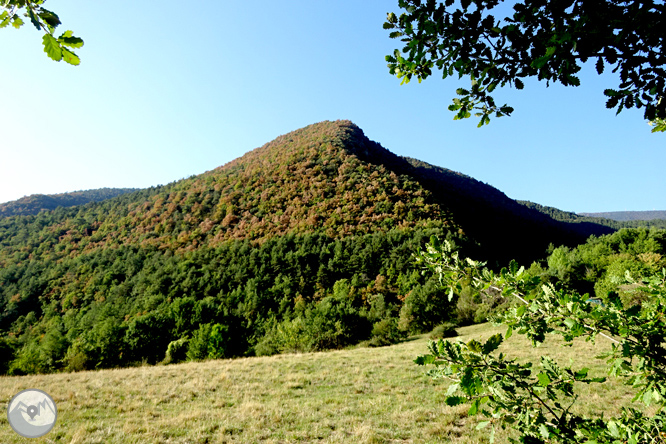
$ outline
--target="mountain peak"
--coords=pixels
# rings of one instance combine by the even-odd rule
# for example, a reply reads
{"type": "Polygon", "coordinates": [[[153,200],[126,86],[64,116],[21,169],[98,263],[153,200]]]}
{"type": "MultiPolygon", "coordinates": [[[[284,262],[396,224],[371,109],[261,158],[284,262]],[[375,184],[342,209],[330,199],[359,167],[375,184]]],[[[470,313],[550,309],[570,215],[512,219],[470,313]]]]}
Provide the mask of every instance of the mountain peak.
{"type": "Polygon", "coordinates": [[[307,158],[313,160],[323,153],[331,154],[337,151],[351,154],[355,152],[359,146],[366,145],[369,141],[359,127],[349,120],[339,120],[335,121],[324,121],[301,128],[280,136],[269,142],[224,165],[218,167],[213,171],[220,171],[239,168],[245,170],[249,167],[252,172],[278,163],[289,162],[299,162],[307,158]]]}
{"type": "MultiPolygon", "coordinates": [[[[214,170],[164,186],[139,191],[81,209],[59,210],[50,215],[34,215],[38,232],[36,249],[47,240],[56,255],[68,254],[74,256],[83,252],[120,245],[148,246],[175,251],[194,250],[203,245],[219,245],[231,240],[248,240],[262,242],[276,236],[316,232],[334,238],[390,231],[395,228],[404,229],[435,227],[457,234],[466,234],[480,243],[484,251],[502,260],[514,258],[532,260],[540,256],[551,241],[559,243],[599,233],[582,226],[575,228],[574,233],[537,211],[519,204],[496,189],[464,175],[412,159],[400,157],[367,138],[359,127],[348,120],[319,122],[288,133],[214,170]]],[[[0,265],[17,251],[7,242],[8,247],[0,253],[0,265]]]]}
{"type": "Polygon", "coordinates": [[[322,229],[330,236],[369,233],[381,227],[387,229],[397,226],[415,226],[425,224],[427,220],[442,219],[442,223],[447,224],[446,212],[432,201],[430,194],[409,176],[392,170],[389,164],[406,162],[397,156],[368,139],[360,128],[349,120],[339,120],[316,123],[278,137],[272,141],[200,177],[203,181],[212,182],[221,194],[216,218],[228,229],[218,233],[215,239],[245,237],[256,238],[289,232],[294,233],[322,229]],[[248,232],[248,225],[258,228],[248,232]]]}

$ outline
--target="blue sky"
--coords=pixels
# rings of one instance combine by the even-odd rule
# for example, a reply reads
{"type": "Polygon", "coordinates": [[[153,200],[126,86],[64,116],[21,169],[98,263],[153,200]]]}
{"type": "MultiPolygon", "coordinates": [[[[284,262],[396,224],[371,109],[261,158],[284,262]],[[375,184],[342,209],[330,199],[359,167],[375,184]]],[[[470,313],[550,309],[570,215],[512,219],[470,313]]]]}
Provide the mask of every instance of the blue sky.
{"type": "Polygon", "coordinates": [[[162,2],[49,0],[45,5],[59,14],[63,24],[59,30],[71,29],[85,40],[85,47],[77,51],[83,63],[78,67],[52,61],[42,52],[41,35],[29,23],[19,30],[0,29],[3,56],[0,62],[2,139],[0,143],[0,203],[34,193],[48,194],[101,187],[146,187],[170,182],[217,167],[285,133],[322,120],[350,119],[370,137],[398,155],[410,156],[472,176],[505,192],[508,196],[576,212],[666,209],[666,134],[651,134],[640,110],[627,110],[618,116],[604,107],[603,89],[616,84],[613,73],[599,77],[591,66],[583,71],[581,88],[566,88],[528,80],[523,91],[506,88],[496,93],[496,101],[514,106],[514,116],[495,120],[478,130],[475,120],[455,121],[447,108],[458,87],[467,87],[470,81],[432,77],[420,84],[399,85],[400,81],[389,74],[383,57],[401,44],[381,28],[388,11],[398,12],[397,0],[275,1],[233,2],[224,1],[162,2]]]}

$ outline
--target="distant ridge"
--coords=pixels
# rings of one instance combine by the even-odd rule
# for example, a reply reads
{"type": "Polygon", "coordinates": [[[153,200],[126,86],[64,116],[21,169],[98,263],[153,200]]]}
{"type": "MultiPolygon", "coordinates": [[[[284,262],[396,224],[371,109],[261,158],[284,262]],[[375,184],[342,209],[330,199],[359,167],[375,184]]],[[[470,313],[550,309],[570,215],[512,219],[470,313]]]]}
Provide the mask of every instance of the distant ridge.
{"type": "Polygon", "coordinates": [[[20,215],[35,215],[44,210],[53,210],[59,207],[70,207],[85,204],[89,202],[98,202],[139,190],[136,188],[101,188],[95,189],[78,191],[48,195],[40,194],[36,194],[28,196],[12,201],[0,204],[0,217],[4,217],[20,215]]]}
{"type": "Polygon", "coordinates": [[[658,210],[654,211],[624,211],[610,212],[588,213],[579,213],[584,216],[605,218],[617,221],[646,221],[651,220],[666,219],[666,211],[662,210],[658,210]]]}
{"type": "Polygon", "coordinates": [[[666,218],[662,219],[653,218],[643,219],[622,220],[609,218],[607,215],[613,213],[583,213],[579,214],[563,211],[553,207],[544,206],[539,204],[528,201],[516,201],[527,207],[538,211],[558,221],[570,224],[593,224],[599,226],[603,226],[613,230],[618,230],[624,228],[651,227],[666,229],[666,218]]]}

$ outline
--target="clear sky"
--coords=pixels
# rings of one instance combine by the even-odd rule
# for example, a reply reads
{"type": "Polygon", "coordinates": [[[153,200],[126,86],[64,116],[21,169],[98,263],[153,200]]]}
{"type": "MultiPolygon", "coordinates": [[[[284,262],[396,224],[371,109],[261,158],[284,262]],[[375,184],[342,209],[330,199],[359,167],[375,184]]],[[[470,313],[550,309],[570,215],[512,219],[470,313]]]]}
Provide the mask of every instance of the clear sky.
{"type": "Polygon", "coordinates": [[[616,85],[613,73],[599,77],[591,66],[581,75],[582,87],[567,88],[529,81],[523,91],[506,88],[495,94],[497,101],[515,107],[513,117],[493,119],[489,125],[477,130],[475,120],[455,121],[447,108],[458,87],[467,87],[470,81],[435,77],[401,86],[399,80],[389,75],[384,56],[401,45],[381,28],[388,11],[399,12],[396,0],[302,0],[237,2],[204,0],[189,2],[94,1],[50,0],[44,5],[58,13],[63,23],[59,31],[71,29],[85,40],[85,47],[77,51],[83,62],[77,67],[51,61],[42,51],[41,34],[28,23],[20,29],[0,29],[0,76],[2,96],[0,107],[0,203],[36,193],[48,194],[101,187],[146,187],[170,182],[213,169],[285,133],[322,120],[349,119],[362,128],[367,136],[397,154],[413,157],[472,176],[505,192],[508,196],[576,212],[666,209],[666,133],[652,134],[640,110],[627,110],[618,115],[606,109],[602,89],[616,85]]]}

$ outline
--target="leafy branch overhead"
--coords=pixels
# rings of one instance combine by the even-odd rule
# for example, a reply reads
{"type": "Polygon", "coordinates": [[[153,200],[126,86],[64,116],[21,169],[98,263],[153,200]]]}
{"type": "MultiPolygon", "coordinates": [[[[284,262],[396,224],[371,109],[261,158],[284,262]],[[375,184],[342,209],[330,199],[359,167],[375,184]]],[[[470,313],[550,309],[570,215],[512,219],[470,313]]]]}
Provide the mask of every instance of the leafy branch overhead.
{"type": "Polygon", "coordinates": [[[477,429],[492,425],[489,436],[492,443],[496,427],[515,429],[521,436],[519,440],[508,438],[512,443],[535,444],[665,443],[666,418],[663,409],[666,399],[666,363],[663,339],[666,335],[666,325],[663,314],[666,307],[666,269],[645,279],[635,280],[627,273],[626,279],[648,297],[642,304],[626,308],[618,297],[608,299],[608,306],[586,303],[587,297],[558,289],[551,284],[544,284],[513,262],[496,274],[481,263],[467,259],[461,260],[448,242],[440,243],[435,236],[416,260],[439,278],[442,285],[451,289],[451,294],[460,291],[461,281],[479,291],[498,290],[504,297],[514,299],[516,304],[498,318],[507,328],[506,335],[496,334],[485,341],[453,342],[440,340],[429,344],[429,354],[417,358],[415,362],[420,365],[433,365],[429,375],[452,380],[445,402],[451,406],[469,403],[469,414],[484,416],[477,429]],[[627,406],[618,417],[597,418],[582,416],[572,409],[578,398],[577,391],[581,384],[604,384],[606,377],[588,377],[589,369],[558,365],[553,359],[543,355],[539,366],[508,358],[498,347],[515,332],[528,336],[535,346],[543,342],[548,334],[561,334],[565,345],[573,346],[576,338],[591,340],[600,337],[611,342],[611,350],[600,357],[606,358],[608,376],[622,378],[635,392],[634,400],[656,408],[656,413],[648,414],[627,406]]]}
{"type": "Polygon", "coordinates": [[[604,90],[608,109],[644,108],[644,118],[656,125],[654,131],[666,131],[666,101],[660,101],[664,94],[666,55],[664,48],[665,11],[663,1],[636,2],[625,0],[592,1],[568,0],[553,2],[542,0],[526,0],[514,3],[512,15],[500,19],[490,14],[503,0],[462,0],[459,7],[451,0],[440,3],[433,0],[399,0],[399,7],[406,11],[398,15],[389,12],[383,28],[391,30],[390,37],[401,39],[406,45],[386,57],[390,73],[408,83],[414,76],[419,82],[433,74],[433,69],[441,70],[444,78],[457,73],[459,78],[470,76],[471,89],[457,89],[458,97],[448,109],[457,113],[455,119],[469,118],[475,110],[481,126],[488,123],[492,114],[496,116],[510,115],[513,109],[507,105],[498,106],[490,94],[498,86],[511,85],[523,90],[525,77],[536,77],[547,82],[558,82],[566,86],[580,86],[578,75],[583,63],[594,62],[599,75],[608,67],[621,78],[618,87],[604,90]]]}
{"type": "Polygon", "coordinates": [[[45,0],[0,0],[0,28],[5,28],[10,25],[17,29],[25,23],[24,18],[29,21],[39,30],[45,32],[43,39],[44,52],[52,59],[56,61],[63,60],[72,65],[80,65],[80,59],[73,50],[80,48],[84,45],[84,41],[80,38],[73,35],[73,31],[69,30],[58,36],[54,34],[56,29],[61,23],[57,14],[44,8],[45,0]]]}

